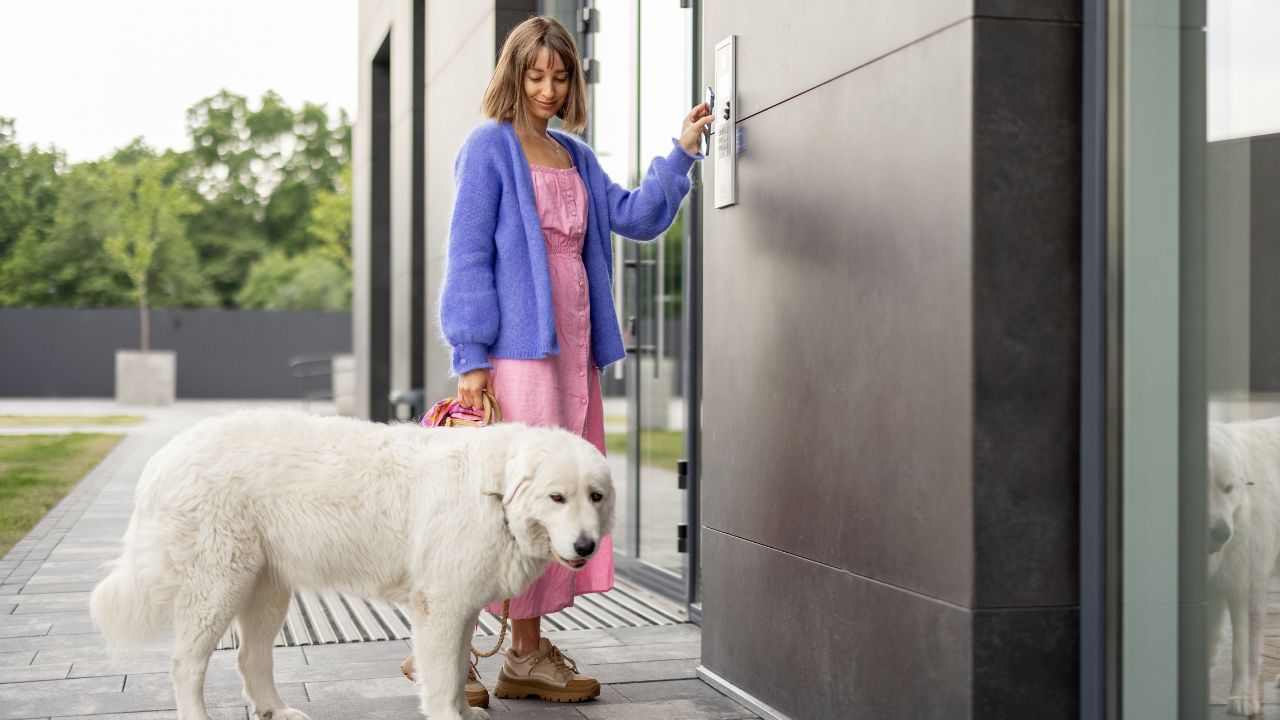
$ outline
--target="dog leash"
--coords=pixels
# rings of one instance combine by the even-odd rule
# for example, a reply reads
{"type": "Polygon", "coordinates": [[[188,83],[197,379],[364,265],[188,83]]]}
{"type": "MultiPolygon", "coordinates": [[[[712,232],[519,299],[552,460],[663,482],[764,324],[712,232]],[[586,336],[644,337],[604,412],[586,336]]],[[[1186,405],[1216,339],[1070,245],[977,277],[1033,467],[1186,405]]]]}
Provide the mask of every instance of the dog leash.
{"type": "MultiPolygon", "coordinates": [[[[483,391],[483,409],[478,413],[473,409],[462,405],[459,399],[452,397],[446,397],[435,404],[422,418],[420,425],[424,427],[483,427],[501,421],[501,411],[496,399],[487,389],[483,391]]],[[[480,652],[472,645],[469,650],[478,658],[486,658],[497,654],[503,646],[508,629],[510,600],[506,599],[503,603],[498,640],[494,647],[486,652],[480,652]]]]}

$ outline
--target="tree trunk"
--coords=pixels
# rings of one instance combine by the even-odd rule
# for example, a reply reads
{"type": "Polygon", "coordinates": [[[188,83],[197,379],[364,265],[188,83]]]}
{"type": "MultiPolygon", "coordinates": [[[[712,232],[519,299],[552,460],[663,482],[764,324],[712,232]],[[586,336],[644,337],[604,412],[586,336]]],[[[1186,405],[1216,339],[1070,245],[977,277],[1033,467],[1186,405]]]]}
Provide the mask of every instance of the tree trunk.
{"type": "Polygon", "coordinates": [[[147,280],[144,277],[139,284],[140,331],[141,339],[141,352],[149,352],[149,313],[147,280]]]}

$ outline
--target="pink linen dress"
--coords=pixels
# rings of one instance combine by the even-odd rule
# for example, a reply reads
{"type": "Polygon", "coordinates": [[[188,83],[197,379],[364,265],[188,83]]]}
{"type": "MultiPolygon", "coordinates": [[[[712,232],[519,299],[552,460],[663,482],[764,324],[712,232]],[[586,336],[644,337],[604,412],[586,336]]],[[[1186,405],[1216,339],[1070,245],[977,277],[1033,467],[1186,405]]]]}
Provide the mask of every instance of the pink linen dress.
{"type": "MultiPolygon", "coordinates": [[[[588,197],[576,168],[560,169],[531,165],[536,204],[545,239],[560,354],[537,359],[490,358],[494,393],[505,421],[566,428],[583,436],[605,454],[605,442],[600,377],[592,359],[589,295],[582,251],[587,224],[588,197]]],[[[604,537],[595,556],[578,573],[552,562],[542,576],[520,595],[511,599],[509,616],[514,619],[534,618],[572,606],[575,595],[612,589],[614,572],[611,537],[604,537]]],[[[501,600],[486,607],[491,613],[501,614],[501,600]]]]}

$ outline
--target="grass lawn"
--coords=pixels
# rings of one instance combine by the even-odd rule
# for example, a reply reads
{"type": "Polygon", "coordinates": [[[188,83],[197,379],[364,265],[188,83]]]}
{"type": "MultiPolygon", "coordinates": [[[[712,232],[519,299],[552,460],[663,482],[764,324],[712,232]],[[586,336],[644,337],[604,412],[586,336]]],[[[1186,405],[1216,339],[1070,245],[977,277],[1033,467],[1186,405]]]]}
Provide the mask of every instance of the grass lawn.
{"type": "MultiPolygon", "coordinates": [[[[642,460],[642,464],[656,466],[675,471],[678,460],[684,456],[684,433],[679,431],[643,431],[642,442],[646,444],[645,454],[642,460]]],[[[610,456],[625,456],[627,449],[627,433],[606,433],[606,450],[610,456]]]]}
{"type": "Polygon", "coordinates": [[[144,419],[142,416],[128,415],[86,416],[34,416],[0,415],[0,427],[34,427],[100,425],[112,426],[133,425],[140,423],[144,419]]]}
{"type": "Polygon", "coordinates": [[[32,435],[0,436],[0,557],[27,534],[61,499],[121,441],[122,435],[73,433],[62,435],[32,435]]]}

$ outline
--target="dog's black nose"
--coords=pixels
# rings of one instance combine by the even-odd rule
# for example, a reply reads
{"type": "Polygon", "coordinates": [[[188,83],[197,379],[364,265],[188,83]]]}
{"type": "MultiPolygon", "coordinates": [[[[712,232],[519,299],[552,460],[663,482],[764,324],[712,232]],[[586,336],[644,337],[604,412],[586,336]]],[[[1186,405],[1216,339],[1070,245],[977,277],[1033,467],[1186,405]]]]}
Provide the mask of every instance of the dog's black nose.
{"type": "Polygon", "coordinates": [[[596,541],[581,536],[574,544],[574,549],[580,557],[586,557],[592,554],[596,547],[596,541]]]}
{"type": "Polygon", "coordinates": [[[1219,522],[1212,527],[1209,534],[1210,540],[1212,545],[1219,547],[1223,545],[1230,539],[1232,532],[1230,527],[1225,523],[1219,522]]]}

